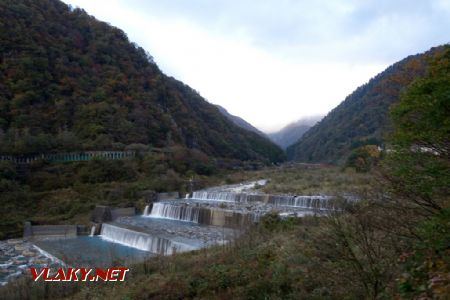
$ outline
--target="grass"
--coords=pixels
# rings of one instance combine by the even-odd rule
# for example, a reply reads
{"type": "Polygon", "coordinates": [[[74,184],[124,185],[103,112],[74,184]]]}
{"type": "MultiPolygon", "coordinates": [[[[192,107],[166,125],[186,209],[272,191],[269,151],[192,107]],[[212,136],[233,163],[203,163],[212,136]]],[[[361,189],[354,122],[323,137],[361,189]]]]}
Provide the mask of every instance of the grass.
{"type": "Polygon", "coordinates": [[[229,175],[230,182],[235,182],[258,179],[269,179],[269,183],[260,188],[263,192],[275,194],[295,194],[299,195],[328,194],[333,195],[345,193],[353,193],[357,194],[366,191],[372,187],[374,183],[374,178],[372,173],[360,173],[356,172],[351,168],[344,169],[334,166],[297,164],[284,167],[276,167],[250,172],[243,172],[229,175]]]}

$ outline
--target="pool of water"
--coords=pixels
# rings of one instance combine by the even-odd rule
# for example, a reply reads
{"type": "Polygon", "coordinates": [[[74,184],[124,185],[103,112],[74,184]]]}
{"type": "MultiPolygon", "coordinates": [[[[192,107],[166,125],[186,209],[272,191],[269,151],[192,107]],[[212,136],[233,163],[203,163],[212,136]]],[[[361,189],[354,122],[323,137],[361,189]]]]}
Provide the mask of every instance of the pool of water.
{"type": "MultiPolygon", "coordinates": [[[[72,238],[57,239],[53,238],[41,239],[33,241],[34,244],[43,250],[63,261],[69,266],[80,267],[106,267],[116,265],[128,265],[140,262],[148,258],[154,257],[159,254],[138,249],[125,244],[120,241],[115,241],[110,238],[100,236],[80,236],[72,238]]],[[[205,226],[187,222],[136,216],[134,217],[124,217],[117,220],[112,224],[129,228],[138,232],[143,232],[152,236],[180,244],[186,245],[186,249],[198,249],[216,244],[225,242],[230,240],[238,235],[235,230],[213,226],[205,226]]]]}
{"type": "Polygon", "coordinates": [[[140,250],[117,243],[111,242],[103,239],[99,236],[89,237],[91,236],[80,236],[75,238],[59,239],[46,239],[33,242],[40,248],[63,261],[68,265],[76,267],[100,267],[119,266],[128,265],[142,261],[155,255],[149,252],[140,250]]]}

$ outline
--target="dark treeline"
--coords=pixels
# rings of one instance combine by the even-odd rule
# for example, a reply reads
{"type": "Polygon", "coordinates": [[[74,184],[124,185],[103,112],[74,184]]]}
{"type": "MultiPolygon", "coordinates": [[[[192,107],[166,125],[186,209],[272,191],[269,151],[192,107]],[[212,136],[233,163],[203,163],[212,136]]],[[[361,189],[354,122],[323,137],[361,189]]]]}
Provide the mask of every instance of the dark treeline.
{"type": "Polygon", "coordinates": [[[209,104],[193,89],[161,72],[151,56],[145,50],[130,42],[123,31],[97,20],[78,8],[73,9],[58,0],[20,1],[4,0],[0,4],[0,153],[21,154],[56,151],[105,150],[121,150],[129,144],[141,144],[162,147],[177,145],[198,149],[208,155],[246,160],[278,161],[283,158],[282,150],[262,137],[237,127],[222,116],[215,106],[209,104]]]}

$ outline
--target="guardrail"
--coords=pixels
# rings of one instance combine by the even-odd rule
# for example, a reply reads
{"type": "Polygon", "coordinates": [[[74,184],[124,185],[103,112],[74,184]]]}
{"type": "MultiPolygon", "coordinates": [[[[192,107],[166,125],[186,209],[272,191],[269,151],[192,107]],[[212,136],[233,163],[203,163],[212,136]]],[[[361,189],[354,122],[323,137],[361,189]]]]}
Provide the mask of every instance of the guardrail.
{"type": "Polygon", "coordinates": [[[79,151],[81,152],[59,153],[51,153],[32,155],[15,156],[11,155],[0,155],[0,161],[11,161],[18,164],[27,164],[39,160],[44,160],[52,162],[68,162],[87,161],[99,158],[109,160],[125,159],[134,157],[137,153],[134,151],[79,151]]]}

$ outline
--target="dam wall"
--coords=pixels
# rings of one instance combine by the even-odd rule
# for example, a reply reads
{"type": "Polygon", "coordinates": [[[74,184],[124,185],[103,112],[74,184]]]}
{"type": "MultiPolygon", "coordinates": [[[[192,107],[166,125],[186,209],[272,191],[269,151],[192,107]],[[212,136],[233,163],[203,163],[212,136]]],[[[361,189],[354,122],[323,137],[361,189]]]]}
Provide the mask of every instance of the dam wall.
{"type": "Polygon", "coordinates": [[[119,208],[113,208],[108,206],[98,205],[97,205],[92,212],[91,217],[91,221],[95,223],[99,223],[108,222],[112,221],[120,217],[128,216],[132,216],[136,215],[136,211],[135,207],[119,208]]]}
{"type": "Polygon", "coordinates": [[[191,199],[203,201],[214,201],[234,203],[254,203],[258,202],[271,205],[277,207],[279,206],[294,207],[309,209],[317,209],[322,210],[331,209],[335,209],[336,205],[335,197],[319,195],[307,195],[303,196],[287,195],[256,194],[228,192],[204,191],[194,191],[191,199]]]}
{"type": "Polygon", "coordinates": [[[24,237],[39,237],[48,236],[69,237],[76,237],[78,234],[78,225],[34,225],[26,224],[24,230],[24,237]]]}
{"type": "Polygon", "coordinates": [[[175,191],[171,192],[166,192],[158,193],[157,196],[157,201],[169,200],[178,199],[180,198],[180,195],[178,191],[175,191]]]}
{"type": "Polygon", "coordinates": [[[158,202],[153,204],[151,211],[147,216],[149,217],[176,220],[197,223],[197,224],[210,225],[234,228],[239,228],[248,225],[254,221],[255,221],[255,215],[250,213],[246,213],[220,209],[200,207],[201,206],[191,206],[182,204],[166,202],[158,202]]]}
{"type": "Polygon", "coordinates": [[[166,255],[193,250],[194,248],[188,245],[163,238],[122,226],[118,226],[117,224],[110,224],[106,223],[102,225],[100,237],[114,242],[119,243],[135,248],[157,254],[166,255]]]}

